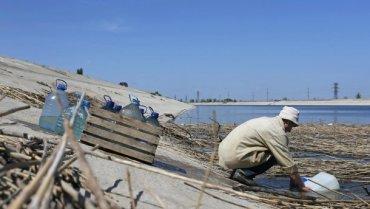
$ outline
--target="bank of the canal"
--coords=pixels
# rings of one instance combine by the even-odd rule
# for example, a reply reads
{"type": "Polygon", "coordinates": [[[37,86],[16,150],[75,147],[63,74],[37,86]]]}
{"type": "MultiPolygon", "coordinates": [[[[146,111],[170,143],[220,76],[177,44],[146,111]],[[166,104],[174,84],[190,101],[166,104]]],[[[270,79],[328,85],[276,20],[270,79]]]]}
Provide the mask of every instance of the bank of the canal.
{"type": "MultiPolygon", "coordinates": [[[[331,199],[340,200],[345,200],[356,199],[355,195],[363,199],[370,200],[364,188],[365,186],[370,184],[368,177],[370,174],[370,167],[369,163],[370,157],[369,139],[370,133],[370,127],[366,125],[320,124],[303,124],[292,131],[289,135],[290,139],[290,146],[294,159],[297,163],[302,176],[311,177],[322,171],[332,174],[339,180],[341,187],[340,191],[350,196],[339,195],[332,192],[325,193],[324,195],[331,199]]],[[[183,149],[187,149],[188,154],[195,156],[199,159],[208,160],[213,150],[213,146],[217,146],[217,141],[211,139],[212,128],[209,124],[180,124],[181,129],[177,129],[177,135],[174,137],[183,149]]],[[[283,170],[276,166],[265,174],[257,177],[256,181],[261,184],[279,190],[289,190],[289,180],[283,170]]],[[[222,139],[236,126],[223,124],[220,129],[219,138],[222,139]]],[[[229,173],[216,165],[214,167],[215,172],[226,177],[229,173]]],[[[309,194],[320,198],[324,197],[313,193],[309,194]]]]}

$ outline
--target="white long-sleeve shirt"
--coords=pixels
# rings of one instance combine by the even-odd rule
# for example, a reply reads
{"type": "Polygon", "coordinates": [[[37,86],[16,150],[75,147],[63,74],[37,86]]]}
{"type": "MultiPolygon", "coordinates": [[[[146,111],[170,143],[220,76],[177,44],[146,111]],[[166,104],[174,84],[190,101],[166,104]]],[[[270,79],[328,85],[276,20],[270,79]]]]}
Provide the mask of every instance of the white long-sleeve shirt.
{"type": "Polygon", "coordinates": [[[297,172],[297,167],[290,154],[288,147],[289,140],[284,130],[284,124],[282,118],[278,116],[274,117],[263,117],[250,120],[240,125],[230,132],[224,140],[220,143],[218,152],[219,156],[219,164],[226,169],[248,168],[257,166],[267,161],[272,154],[276,159],[278,164],[285,168],[290,173],[297,172]]]}

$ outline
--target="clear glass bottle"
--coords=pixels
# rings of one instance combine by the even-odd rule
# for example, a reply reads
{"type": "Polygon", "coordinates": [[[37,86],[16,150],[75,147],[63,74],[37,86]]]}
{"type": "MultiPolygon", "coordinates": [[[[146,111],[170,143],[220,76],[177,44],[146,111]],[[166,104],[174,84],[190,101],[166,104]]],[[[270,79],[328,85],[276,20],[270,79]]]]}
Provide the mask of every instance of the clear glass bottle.
{"type": "Polygon", "coordinates": [[[45,101],[43,108],[42,113],[39,119],[39,126],[42,128],[55,132],[58,117],[60,116],[64,109],[66,109],[69,105],[67,91],[66,93],[67,88],[67,84],[64,80],[58,79],[56,81],[56,89],[55,91],[50,93],[46,96],[45,101]]]}

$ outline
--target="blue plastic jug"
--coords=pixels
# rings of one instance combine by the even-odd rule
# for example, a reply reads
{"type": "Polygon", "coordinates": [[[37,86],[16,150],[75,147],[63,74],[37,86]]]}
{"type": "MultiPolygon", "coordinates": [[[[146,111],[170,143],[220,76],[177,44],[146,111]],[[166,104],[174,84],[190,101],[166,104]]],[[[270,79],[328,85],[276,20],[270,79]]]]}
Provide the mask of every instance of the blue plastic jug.
{"type": "MultiPolygon", "coordinates": [[[[86,122],[88,115],[88,110],[90,107],[90,102],[87,100],[83,100],[81,105],[78,109],[75,118],[73,126],[73,132],[75,136],[78,141],[80,140],[84,129],[85,128],[86,122]]],[[[64,128],[63,124],[64,122],[64,118],[70,120],[74,111],[76,107],[77,106],[71,106],[63,111],[62,115],[58,117],[56,131],[57,134],[63,135],[64,133],[64,128]]]]}
{"type": "Polygon", "coordinates": [[[123,106],[119,105],[112,101],[111,97],[107,95],[104,95],[103,97],[105,101],[105,103],[104,103],[102,108],[107,110],[113,112],[117,113],[121,111],[122,107],[123,106]]]}
{"type": "Polygon", "coordinates": [[[39,126],[45,129],[55,132],[58,117],[61,115],[62,111],[68,107],[69,105],[67,91],[66,93],[67,88],[67,84],[64,80],[58,79],[56,79],[56,89],[55,91],[50,93],[46,96],[45,101],[43,108],[42,113],[39,119],[39,126]]]}
{"type": "Polygon", "coordinates": [[[110,111],[114,109],[113,108],[115,104],[112,100],[110,96],[106,95],[103,96],[103,97],[105,101],[105,103],[104,103],[102,108],[110,111]]]}
{"type": "Polygon", "coordinates": [[[160,127],[159,121],[158,120],[159,114],[152,109],[154,108],[149,107],[148,108],[151,112],[149,116],[146,118],[146,122],[154,126],[160,127]]]}
{"type": "Polygon", "coordinates": [[[143,114],[144,114],[145,110],[139,107],[144,107],[146,106],[141,106],[140,103],[139,99],[136,97],[131,97],[131,95],[129,95],[129,96],[131,103],[122,108],[122,114],[129,117],[140,121],[145,122],[145,118],[143,114]]]}

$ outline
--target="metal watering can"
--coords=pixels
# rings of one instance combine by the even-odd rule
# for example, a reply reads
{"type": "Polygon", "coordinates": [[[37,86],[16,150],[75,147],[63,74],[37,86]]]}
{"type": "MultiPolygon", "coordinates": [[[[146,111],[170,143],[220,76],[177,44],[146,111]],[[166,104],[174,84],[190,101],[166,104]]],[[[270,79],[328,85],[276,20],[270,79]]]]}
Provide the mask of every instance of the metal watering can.
{"type": "Polygon", "coordinates": [[[119,112],[122,110],[122,106],[117,104],[114,103],[116,102],[113,102],[110,96],[106,95],[103,96],[103,97],[105,101],[105,103],[104,103],[102,108],[112,112],[118,113],[119,112]]]}
{"type": "Polygon", "coordinates": [[[136,97],[129,95],[129,96],[131,103],[122,108],[122,114],[129,117],[140,121],[145,122],[145,119],[144,114],[146,110],[146,107],[141,105],[139,99],[136,97]],[[139,107],[145,107],[145,109],[141,108],[139,107]]]}
{"type": "Polygon", "coordinates": [[[160,127],[160,125],[158,119],[159,115],[158,113],[154,111],[152,107],[148,107],[148,108],[151,112],[149,116],[146,118],[146,122],[154,126],[160,127]]]}

